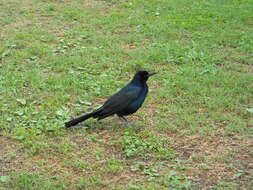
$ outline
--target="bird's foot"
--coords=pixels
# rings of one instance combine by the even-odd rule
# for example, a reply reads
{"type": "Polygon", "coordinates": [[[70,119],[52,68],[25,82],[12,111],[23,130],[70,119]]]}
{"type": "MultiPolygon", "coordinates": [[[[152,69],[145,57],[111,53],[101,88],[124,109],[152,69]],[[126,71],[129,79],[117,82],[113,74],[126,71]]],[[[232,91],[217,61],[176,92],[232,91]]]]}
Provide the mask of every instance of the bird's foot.
{"type": "Polygon", "coordinates": [[[125,127],[130,125],[131,124],[127,121],[123,121],[122,124],[122,126],[126,126],[125,127]]]}
{"type": "Polygon", "coordinates": [[[122,126],[129,126],[131,124],[126,120],[127,119],[122,116],[118,116],[119,118],[122,122],[122,126]]]}

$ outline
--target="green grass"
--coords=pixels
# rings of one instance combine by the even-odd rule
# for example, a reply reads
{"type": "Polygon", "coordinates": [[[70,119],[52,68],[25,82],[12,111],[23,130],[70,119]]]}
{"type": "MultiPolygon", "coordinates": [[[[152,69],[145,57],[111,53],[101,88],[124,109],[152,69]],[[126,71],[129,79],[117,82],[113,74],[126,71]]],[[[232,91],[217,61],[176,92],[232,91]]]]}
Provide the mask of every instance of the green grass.
{"type": "Polygon", "coordinates": [[[106,0],[102,1],[88,0],[36,0],[8,1],[0,0],[0,150],[0,189],[111,189],[115,190],[192,189],[251,189],[253,176],[252,164],[253,152],[252,146],[253,126],[252,112],[253,104],[253,0],[158,0],[132,0],[126,1],[106,0]],[[90,120],[85,123],[92,129],[81,129],[65,130],[63,126],[64,121],[100,106],[106,98],[126,84],[138,69],[160,72],[149,80],[150,93],[142,109],[128,119],[132,123],[130,127],[122,127],[119,121],[113,117],[100,121],[90,120]]]}

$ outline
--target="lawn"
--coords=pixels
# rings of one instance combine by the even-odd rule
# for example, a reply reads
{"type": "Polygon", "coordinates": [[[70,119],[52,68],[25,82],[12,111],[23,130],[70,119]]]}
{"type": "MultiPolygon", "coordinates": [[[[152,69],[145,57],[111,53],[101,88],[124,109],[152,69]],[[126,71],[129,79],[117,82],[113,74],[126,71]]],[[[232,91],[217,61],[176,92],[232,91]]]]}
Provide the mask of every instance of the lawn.
{"type": "Polygon", "coordinates": [[[77,190],[81,189],[94,190],[182,190],[186,189],[235,190],[252,190],[253,184],[253,0],[247,0],[19,0],[0,0],[0,183],[0,190],[77,190]],[[160,72],[148,81],[150,92],[142,108],[128,119],[132,125],[125,127],[115,116],[99,121],[91,119],[79,126],[90,125],[90,129],[79,127],[66,130],[63,123],[75,116],[88,112],[102,104],[105,100],[128,82],[136,71],[141,69],[160,72]]]}

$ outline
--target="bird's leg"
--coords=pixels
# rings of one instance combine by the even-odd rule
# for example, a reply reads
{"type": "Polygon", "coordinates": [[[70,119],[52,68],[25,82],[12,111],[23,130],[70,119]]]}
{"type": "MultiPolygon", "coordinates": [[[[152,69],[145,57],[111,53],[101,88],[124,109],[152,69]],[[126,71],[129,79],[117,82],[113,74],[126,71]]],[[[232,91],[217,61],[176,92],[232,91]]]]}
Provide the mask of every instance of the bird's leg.
{"type": "Polygon", "coordinates": [[[119,118],[123,123],[123,125],[128,126],[126,125],[130,125],[129,124],[126,118],[122,116],[118,116],[119,118]]]}

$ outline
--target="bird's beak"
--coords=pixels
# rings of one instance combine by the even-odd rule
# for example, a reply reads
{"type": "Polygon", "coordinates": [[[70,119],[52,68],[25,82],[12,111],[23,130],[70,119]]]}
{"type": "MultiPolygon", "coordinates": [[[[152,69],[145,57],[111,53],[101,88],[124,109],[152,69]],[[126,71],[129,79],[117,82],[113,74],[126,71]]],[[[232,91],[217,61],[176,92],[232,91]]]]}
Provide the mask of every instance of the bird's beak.
{"type": "Polygon", "coordinates": [[[153,75],[157,74],[157,72],[148,72],[148,77],[149,77],[153,75]]]}

